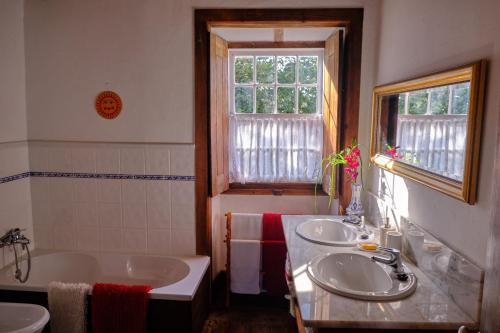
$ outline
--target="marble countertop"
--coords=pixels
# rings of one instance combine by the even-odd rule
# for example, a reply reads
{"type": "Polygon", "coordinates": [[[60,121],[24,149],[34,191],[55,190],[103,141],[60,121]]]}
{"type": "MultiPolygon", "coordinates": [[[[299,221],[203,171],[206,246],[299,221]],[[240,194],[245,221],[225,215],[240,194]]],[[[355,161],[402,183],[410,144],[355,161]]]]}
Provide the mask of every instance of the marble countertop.
{"type": "Polygon", "coordinates": [[[364,253],[358,249],[350,247],[338,247],[322,245],[306,241],[295,233],[296,226],[302,222],[312,218],[332,218],[332,216],[283,216],[282,218],[298,303],[304,325],[308,327],[355,328],[441,329],[457,329],[463,325],[473,329],[477,328],[478,324],[465,313],[427,277],[415,266],[408,262],[404,263],[417,275],[418,283],[415,293],[404,299],[393,301],[366,301],[353,299],[334,294],[323,289],[312,282],[307,273],[307,264],[312,258],[326,253],[343,252],[351,252],[364,253]]]}

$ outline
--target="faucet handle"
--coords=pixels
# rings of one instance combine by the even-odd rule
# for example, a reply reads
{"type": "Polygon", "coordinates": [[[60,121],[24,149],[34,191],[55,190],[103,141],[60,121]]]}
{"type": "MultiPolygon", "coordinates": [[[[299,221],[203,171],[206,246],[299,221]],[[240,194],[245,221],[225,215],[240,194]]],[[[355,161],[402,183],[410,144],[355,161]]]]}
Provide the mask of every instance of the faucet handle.
{"type": "Polygon", "coordinates": [[[377,249],[383,251],[396,255],[400,255],[400,250],[396,249],[397,248],[384,247],[380,247],[377,249]]]}

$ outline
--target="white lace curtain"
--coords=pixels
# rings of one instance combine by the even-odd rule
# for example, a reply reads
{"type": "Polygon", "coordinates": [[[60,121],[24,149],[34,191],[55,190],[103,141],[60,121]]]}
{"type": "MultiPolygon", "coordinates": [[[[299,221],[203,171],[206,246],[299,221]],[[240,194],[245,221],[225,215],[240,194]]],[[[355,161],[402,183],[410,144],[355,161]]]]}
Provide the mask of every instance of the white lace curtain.
{"type": "Polygon", "coordinates": [[[245,115],[230,115],[230,136],[229,141],[230,149],[230,181],[238,183],[255,182],[279,182],[283,183],[296,182],[311,183],[315,182],[322,155],[322,119],[320,115],[263,115],[259,114],[245,115]]]}
{"type": "Polygon", "coordinates": [[[441,116],[433,115],[398,115],[397,145],[400,147],[399,153],[412,157],[406,161],[428,170],[456,180],[462,180],[463,176],[466,134],[467,130],[467,115],[445,115],[441,116]]]}

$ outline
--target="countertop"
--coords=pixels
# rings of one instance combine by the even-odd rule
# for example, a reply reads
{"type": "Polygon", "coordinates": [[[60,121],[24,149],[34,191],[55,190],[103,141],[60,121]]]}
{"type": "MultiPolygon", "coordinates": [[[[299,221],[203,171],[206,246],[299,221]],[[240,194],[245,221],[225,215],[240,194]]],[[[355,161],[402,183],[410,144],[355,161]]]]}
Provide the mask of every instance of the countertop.
{"type": "Polygon", "coordinates": [[[416,291],[409,297],[395,301],[366,301],[353,299],[334,294],[323,289],[310,280],[306,268],[309,261],[316,256],[328,253],[343,252],[350,252],[363,253],[363,251],[350,247],[339,247],[322,245],[310,242],[297,235],[295,231],[297,225],[311,218],[331,218],[335,216],[283,216],[282,219],[298,303],[304,326],[309,327],[351,328],[432,329],[457,329],[463,325],[473,329],[477,328],[477,323],[457,306],[450,297],[445,294],[415,266],[405,260],[405,264],[417,275],[418,283],[416,291]]]}

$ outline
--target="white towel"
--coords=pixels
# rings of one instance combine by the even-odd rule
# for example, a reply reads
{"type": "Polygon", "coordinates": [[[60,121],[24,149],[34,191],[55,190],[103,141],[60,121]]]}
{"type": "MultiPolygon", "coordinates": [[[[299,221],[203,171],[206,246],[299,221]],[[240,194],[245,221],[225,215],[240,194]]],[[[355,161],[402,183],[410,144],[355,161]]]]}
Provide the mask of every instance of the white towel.
{"type": "Polygon", "coordinates": [[[235,293],[246,294],[259,294],[261,290],[260,276],[261,266],[261,243],[257,240],[237,240],[233,239],[231,242],[231,256],[230,260],[231,266],[231,291],[235,293]]]}
{"type": "Polygon", "coordinates": [[[231,232],[231,239],[248,240],[262,240],[262,214],[250,214],[232,213],[231,232]]]}
{"type": "Polygon", "coordinates": [[[48,286],[48,301],[50,316],[50,325],[52,333],[86,333],[86,323],[87,311],[86,298],[91,288],[88,284],[80,283],[51,282],[48,286]]]}

